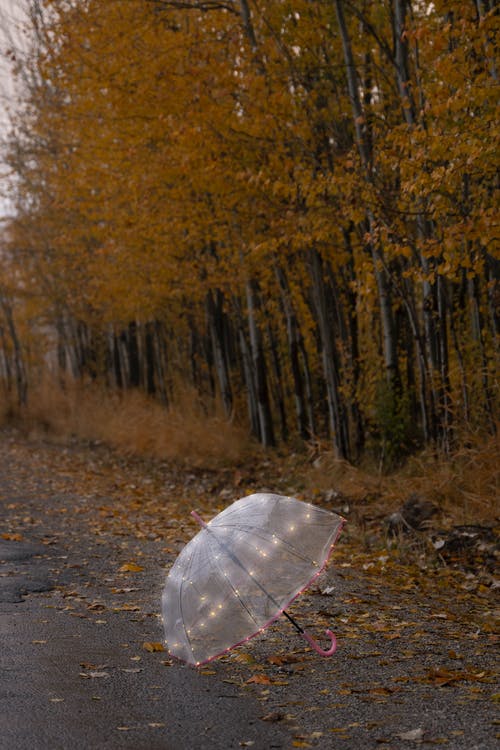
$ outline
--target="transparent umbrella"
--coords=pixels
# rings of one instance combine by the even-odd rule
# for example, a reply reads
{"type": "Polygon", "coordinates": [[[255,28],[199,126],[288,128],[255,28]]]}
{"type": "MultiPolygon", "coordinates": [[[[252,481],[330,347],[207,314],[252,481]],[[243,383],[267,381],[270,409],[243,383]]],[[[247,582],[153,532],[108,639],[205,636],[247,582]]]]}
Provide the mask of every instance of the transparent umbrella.
{"type": "Polygon", "coordinates": [[[192,665],[200,666],[259,633],[283,613],[319,655],[330,656],[336,649],[335,635],[329,630],[325,631],[331,640],[329,649],[323,650],[284,609],[324,570],[345,520],[337,514],[293,498],[275,494],[259,493],[238,500],[206,524],[193,510],[193,515],[202,527],[201,531],[184,547],[168,575],[162,598],[162,608],[167,648],[171,655],[192,665]]]}

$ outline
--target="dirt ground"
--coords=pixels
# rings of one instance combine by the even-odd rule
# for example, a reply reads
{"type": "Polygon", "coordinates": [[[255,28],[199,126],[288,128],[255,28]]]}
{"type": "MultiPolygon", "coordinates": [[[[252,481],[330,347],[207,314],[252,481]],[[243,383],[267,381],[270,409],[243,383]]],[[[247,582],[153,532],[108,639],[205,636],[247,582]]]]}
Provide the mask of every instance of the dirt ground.
{"type": "MultiPolygon", "coordinates": [[[[11,430],[0,433],[0,649],[2,664],[0,746],[6,750],[70,750],[74,748],[195,749],[252,747],[258,749],[299,747],[367,749],[443,745],[456,750],[491,750],[500,732],[495,712],[500,696],[495,663],[498,646],[494,615],[496,589],[489,570],[411,555],[375,536],[370,541],[350,517],[326,572],[292,606],[291,613],[323,643],[325,627],[331,627],[338,639],[338,652],[327,660],[316,655],[283,618],[258,637],[198,670],[173,661],[163,647],[160,602],[165,576],[183,545],[198,531],[188,512],[194,508],[208,519],[238,497],[258,491],[289,492],[290,487],[272,485],[260,470],[203,471],[185,466],[127,458],[98,445],[59,445],[44,439],[29,439],[11,430]]],[[[335,510],[335,493],[312,501],[335,510]]]]}

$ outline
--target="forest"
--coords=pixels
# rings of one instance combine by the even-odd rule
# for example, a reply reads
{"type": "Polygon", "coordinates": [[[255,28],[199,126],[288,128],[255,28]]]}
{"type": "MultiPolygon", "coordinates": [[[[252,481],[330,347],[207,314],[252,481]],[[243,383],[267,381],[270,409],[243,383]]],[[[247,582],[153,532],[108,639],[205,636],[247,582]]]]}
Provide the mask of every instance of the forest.
{"type": "Polygon", "coordinates": [[[356,464],[369,454],[387,468],[426,446],[448,455],[463,433],[495,434],[498,422],[498,336],[500,320],[498,217],[498,6],[493,0],[58,0],[27,0],[28,45],[24,54],[8,51],[21,93],[1,155],[9,170],[8,196],[15,210],[3,225],[0,254],[0,390],[14,410],[26,408],[46,372],[63,386],[70,380],[98,386],[114,395],[140,391],[169,412],[186,386],[208,415],[218,410],[226,421],[240,425],[265,447],[327,441],[334,456],[356,464]]]}

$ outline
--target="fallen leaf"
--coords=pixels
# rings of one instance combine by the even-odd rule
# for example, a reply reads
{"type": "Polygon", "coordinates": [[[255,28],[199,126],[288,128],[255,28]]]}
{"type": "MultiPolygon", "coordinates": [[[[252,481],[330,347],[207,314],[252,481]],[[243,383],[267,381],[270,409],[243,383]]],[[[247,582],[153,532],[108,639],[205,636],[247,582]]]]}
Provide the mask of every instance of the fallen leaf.
{"type": "Polygon", "coordinates": [[[247,684],[251,683],[258,684],[272,684],[272,681],[268,676],[264,675],[258,674],[253,676],[246,681],[247,684]]]}
{"type": "Polygon", "coordinates": [[[2,533],[1,536],[4,539],[10,541],[21,541],[24,539],[23,538],[22,534],[18,533],[2,533]]]}
{"type": "Polygon", "coordinates": [[[164,645],[160,642],[144,642],[143,645],[143,649],[151,653],[156,652],[161,652],[165,651],[164,645]]]}
{"type": "Polygon", "coordinates": [[[114,607],[113,610],[114,612],[125,611],[131,611],[133,612],[140,611],[140,607],[137,605],[128,604],[124,604],[123,606],[118,607],[114,607]]]}
{"type": "Polygon", "coordinates": [[[119,569],[120,572],[140,572],[144,570],[144,568],[143,567],[132,562],[133,563],[126,563],[122,565],[119,569]]]}
{"type": "Polygon", "coordinates": [[[165,727],[165,723],[161,722],[151,722],[147,725],[150,727],[155,728],[165,727]]]}
{"type": "Polygon", "coordinates": [[[299,658],[291,654],[280,656],[272,656],[267,659],[268,662],[273,665],[280,666],[287,664],[291,664],[299,662],[300,660],[299,658]]]}
{"type": "Polygon", "coordinates": [[[285,714],[282,713],[282,712],[276,711],[268,714],[264,716],[260,717],[262,721],[275,722],[281,721],[285,718],[285,714]]]}
{"type": "Polygon", "coordinates": [[[377,687],[372,688],[368,691],[370,694],[381,695],[391,695],[396,690],[393,688],[381,686],[377,686],[377,687]]]}
{"type": "Polygon", "coordinates": [[[247,653],[243,652],[239,652],[241,653],[235,653],[233,657],[234,661],[242,663],[251,664],[255,663],[255,658],[251,655],[247,653]]]}
{"type": "Polygon", "coordinates": [[[468,670],[458,671],[454,671],[443,668],[431,668],[424,677],[419,678],[418,681],[425,682],[439,686],[443,686],[462,681],[488,682],[488,673],[484,671],[479,672],[475,672],[468,670]]]}
{"type": "Polygon", "coordinates": [[[421,743],[423,740],[424,732],[422,728],[419,728],[405,732],[396,735],[398,738],[403,740],[421,743]]]}
{"type": "Polygon", "coordinates": [[[105,672],[97,671],[93,671],[89,672],[85,672],[79,673],[79,676],[83,678],[89,679],[96,678],[104,678],[109,677],[109,673],[105,672]]]}

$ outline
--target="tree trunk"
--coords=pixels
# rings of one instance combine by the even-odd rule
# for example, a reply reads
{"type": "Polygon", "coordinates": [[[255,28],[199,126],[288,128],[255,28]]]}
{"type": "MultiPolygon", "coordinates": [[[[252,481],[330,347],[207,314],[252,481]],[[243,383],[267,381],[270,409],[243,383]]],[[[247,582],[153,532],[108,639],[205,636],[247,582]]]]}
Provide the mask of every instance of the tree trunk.
{"type": "Polygon", "coordinates": [[[246,284],[247,312],[253,370],[255,377],[260,440],[264,446],[273,446],[275,442],[268,387],[267,369],[263,346],[261,330],[255,318],[260,307],[256,282],[250,279],[246,284]]]}
{"type": "Polygon", "coordinates": [[[13,351],[13,367],[15,375],[18,405],[23,406],[27,403],[27,381],[25,368],[20,343],[14,321],[11,306],[6,298],[0,294],[0,305],[2,309],[12,343],[13,351]]]}
{"type": "Polygon", "coordinates": [[[277,407],[279,417],[281,437],[285,443],[288,438],[288,428],[282,370],[276,337],[269,319],[267,325],[267,336],[269,344],[270,359],[274,376],[271,380],[271,392],[273,393],[274,401],[277,407]]]}
{"type": "Polygon", "coordinates": [[[141,373],[138,336],[138,326],[135,321],[131,321],[128,326],[127,344],[128,346],[129,373],[129,386],[132,388],[140,387],[141,383],[141,373]]]}
{"type": "Polygon", "coordinates": [[[488,363],[485,347],[483,329],[483,316],[481,310],[479,283],[478,277],[468,280],[468,285],[471,309],[472,325],[473,335],[479,347],[481,366],[481,379],[484,398],[484,406],[491,434],[496,434],[496,425],[494,415],[494,398],[489,384],[488,363]]]}
{"type": "Polygon", "coordinates": [[[230,381],[226,340],[226,334],[224,322],[223,301],[223,293],[216,289],[215,293],[211,290],[207,293],[205,302],[207,321],[215,368],[221,397],[226,417],[231,418],[233,409],[233,395],[230,381]]]}
{"type": "Polygon", "coordinates": [[[395,60],[397,84],[403,112],[404,118],[408,125],[414,125],[415,121],[415,107],[411,87],[408,59],[408,43],[405,31],[405,24],[408,7],[408,0],[394,0],[393,7],[394,29],[395,60]]]}
{"type": "Polygon", "coordinates": [[[330,317],[328,313],[328,307],[325,288],[323,263],[317,250],[313,249],[310,253],[310,264],[313,289],[313,295],[320,337],[322,361],[327,395],[330,433],[332,438],[335,458],[349,459],[349,445],[347,427],[345,419],[345,414],[339,389],[338,359],[330,317]]]}
{"type": "MultiPolygon", "coordinates": [[[[395,393],[399,378],[397,348],[392,310],[392,305],[390,289],[390,281],[386,272],[384,262],[382,250],[377,239],[375,218],[371,210],[368,210],[366,219],[369,239],[369,249],[372,259],[377,287],[379,300],[386,379],[395,393]]],[[[361,103],[356,71],[352,49],[344,14],[342,0],[335,0],[337,19],[343,48],[349,95],[351,103],[356,143],[364,171],[366,181],[371,184],[372,174],[372,155],[366,117],[361,103]]]]}
{"type": "Polygon", "coordinates": [[[239,339],[242,362],[243,377],[246,388],[248,417],[249,416],[251,432],[260,441],[260,427],[257,402],[257,392],[252,364],[252,359],[245,332],[242,318],[240,316],[239,321],[239,339]]]}
{"type": "Polygon", "coordinates": [[[289,286],[284,271],[279,265],[275,265],[275,274],[281,291],[282,303],[285,316],[290,364],[292,376],[294,393],[294,401],[298,432],[304,440],[311,436],[311,424],[309,419],[308,421],[304,392],[305,389],[300,365],[299,352],[299,339],[300,335],[298,322],[291,303],[289,286]]]}

